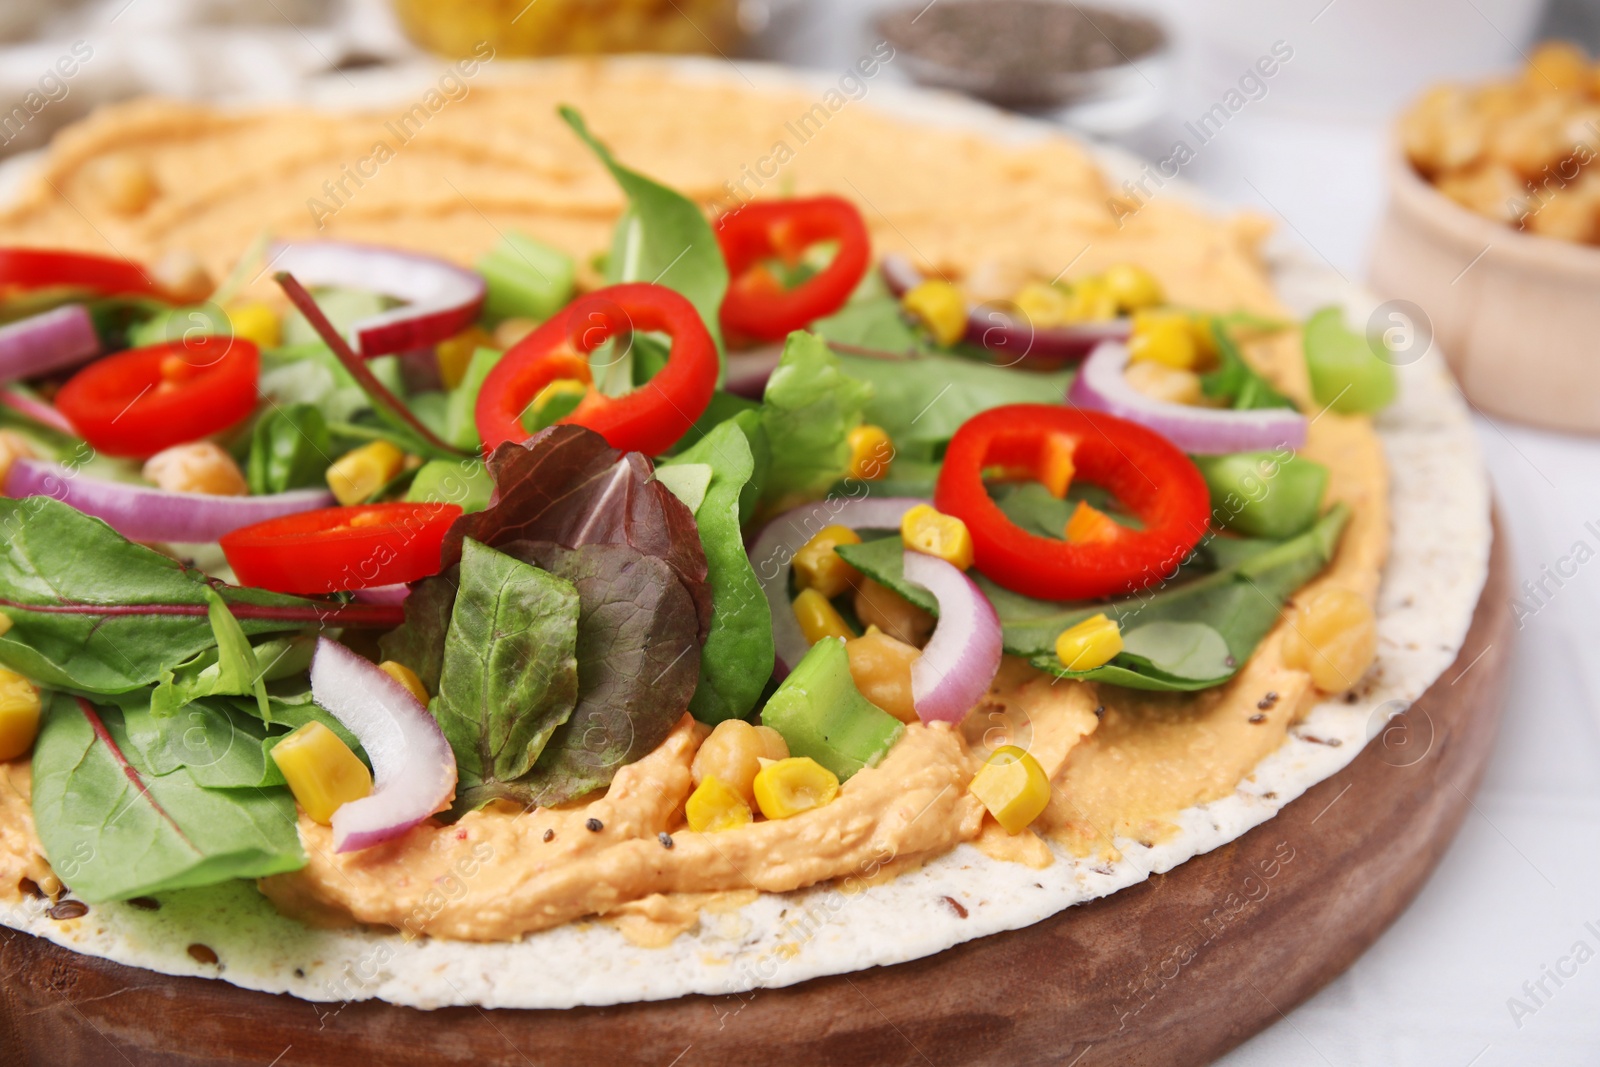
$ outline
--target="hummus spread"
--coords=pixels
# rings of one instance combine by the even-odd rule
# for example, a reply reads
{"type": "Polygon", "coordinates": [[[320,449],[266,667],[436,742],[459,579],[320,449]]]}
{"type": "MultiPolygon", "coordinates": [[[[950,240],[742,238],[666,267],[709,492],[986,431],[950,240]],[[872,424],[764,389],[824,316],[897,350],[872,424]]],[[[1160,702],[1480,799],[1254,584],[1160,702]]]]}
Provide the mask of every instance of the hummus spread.
{"type": "MultiPolygon", "coordinates": [[[[148,100],[105,110],[59,136],[36,181],[0,220],[0,243],[71,246],[153,260],[176,249],[193,254],[218,278],[259,235],[367,240],[422,250],[469,262],[514,228],[574,252],[582,264],[605,247],[622,202],[613,182],[554,117],[557,102],[574,102],[623,160],[717,209],[757,195],[841,193],[861,204],[878,253],[897,251],[971,279],[1090,273],[1130,260],[1154,272],[1175,304],[1282,316],[1255,248],[1267,228],[1255,219],[1216,220],[1160,194],[1131,211],[1083,151],[1063,139],[1004,147],[961,131],[912,125],[847,100],[800,138],[793,118],[813,112],[812,96],[669,79],[649,70],[576,62],[473,80],[401,141],[388,111],[340,114],[296,109],[233,112],[148,100]],[[149,196],[123,197],[107,181],[135,172],[149,196]]],[[[1117,837],[1154,842],[1173,831],[1176,811],[1230,794],[1317,697],[1306,672],[1285,667],[1275,631],[1231,683],[1196,695],[1151,694],[1052,679],[1010,660],[961,730],[912,726],[881,764],[851,777],[833,803],[804,815],[707,835],[681,829],[695,748],[705,732],[686,716],[658,750],[619,772],[605,796],[576,806],[527,812],[495,806],[360,853],[333,854],[329,829],[300,819],[309,866],[260,883],[280,910],[311,923],[372,923],[415,935],[474,940],[504,940],[589,916],[610,916],[634,939],[655,944],[693,926],[700,912],[831,880],[857,889],[968,841],[997,858],[1046,867],[1051,838],[1080,855],[1112,854],[1117,837]],[[987,750],[1008,743],[1027,745],[1056,784],[1049,808],[1023,835],[1006,836],[965,788],[987,750]]],[[[1313,421],[1304,454],[1331,468],[1328,500],[1349,502],[1354,514],[1332,563],[1313,585],[1343,586],[1373,599],[1388,547],[1387,468],[1370,421],[1326,412],[1313,421]]],[[[0,893],[57,888],[31,831],[26,760],[0,766],[0,893]]],[[[1303,399],[1308,392],[1297,334],[1249,345],[1247,355],[1280,389],[1303,399]]]]}

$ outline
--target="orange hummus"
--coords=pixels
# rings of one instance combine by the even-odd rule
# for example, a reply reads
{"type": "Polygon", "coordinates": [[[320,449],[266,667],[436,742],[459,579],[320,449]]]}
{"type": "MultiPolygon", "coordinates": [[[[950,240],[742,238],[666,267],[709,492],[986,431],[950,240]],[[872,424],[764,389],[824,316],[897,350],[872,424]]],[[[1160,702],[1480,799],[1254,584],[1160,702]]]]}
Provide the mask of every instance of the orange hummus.
{"type": "MultiPolygon", "coordinates": [[[[1178,305],[1282,317],[1256,246],[1266,228],[1254,219],[1217,220],[1160,195],[1131,213],[1087,155],[1064,138],[1005,147],[956,130],[914,125],[849,101],[800,145],[785,123],[816,103],[808,95],[666,79],[650,70],[571,63],[477,78],[357,184],[339,177],[383,140],[391,112],[224,111],[149,100],[107,110],[63,133],[19,203],[0,217],[0,243],[67,245],[155,261],[173,249],[193,254],[218,278],[258,236],[343,238],[411,247],[469,263],[512,228],[572,251],[583,264],[605,247],[622,202],[613,182],[555,118],[556,103],[573,102],[626,162],[715,208],[749,195],[840,193],[861,205],[877,252],[899,252],[971,281],[1095,273],[1122,261],[1146,266],[1178,305]],[[761,190],[739,177],[782,142],[790,148],[778,178],[761,190]],[[325,182],[343,188],[336,211],[318,212],[308,201],[328,206],[325,182]]],[[[658,750],[619,772],[605,796],[560,810],[483,809],[451,825],[424,824],[396,842],[353,854],[332,853],[328,828],[300,819],[309,866],[260,885],[280,910],[312,923],[365,923],[448,939],[502,940],[591,916],[610,916],[637,940],[658,941],[692,925],[700,909],[830,881],[865,884],[969,842],[996,858],[1043,867],[1054,860],[1049,841],[1080,855],[1112,853],[1117,837],[1153,842],[1173,833],[1178,810],[1231,794],[1319,696],[1306,672],[1284,666],[1279,626],[1231,683],[1196,695],[1147,694],[1053,679],[1011,660],[961,730],[912,726],[880,765],[854,775],[831,804],[795,817],[707,835],[683,829],[694,752],[705,732],[686,716],[658,750]],[[1053,800],[1029,831],[1008,837],[965,789],[984,752],[1002,743],[1026,744],[1053,780],[1053,800]]],[[[1315,582],[1374,598],[1389,544],[1388,477],[1379,441],[1368,420],[1327,412],[1315,419],[1303,454],[1331,468],[1327,502],[1346,501],[1354,513],[1333,562],[1315,582]]],[[[0,767],[0,894],[53,885],[31,830],[25,761],[0,767]]],[[[1246,355],[1285,393],[1308,395],[1298,337],[1290,333],[1252,345],[1246,355]]]]}

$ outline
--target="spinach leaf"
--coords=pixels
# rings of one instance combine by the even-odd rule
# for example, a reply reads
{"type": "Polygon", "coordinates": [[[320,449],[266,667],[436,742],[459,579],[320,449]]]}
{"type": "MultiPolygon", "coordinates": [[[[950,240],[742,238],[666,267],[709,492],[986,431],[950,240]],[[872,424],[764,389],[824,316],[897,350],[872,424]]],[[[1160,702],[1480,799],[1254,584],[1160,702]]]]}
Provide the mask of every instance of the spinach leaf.
{"type": "MultiPolygon", "coordinates": [[[[208,788],[260,788],[284,783],[267,751],[269,726],[223,701],[196,701],[165,717],[157,717],[135,702],[123,705],[123,723],[131,748],[152,775],[167,775],[183,767],[198,785],[208,788]]],[[[280,740],[283,734],[270,735],[273,741],[280,740]]]]}
{"type": "Polygon", "coordinates": [[[889,360],[843,354],[838,366],[853,379],[869,384],[873,390],[864,412],[865,421],[884,427],[894,444],[897,458],[926,461],[938,458],[944,446],[962,424],[982,411],[1007,404],[1049,402],[1062,397],[1073,376],[1072,370],[1046,372],[1000,367],[957,356],[926,354],[910,360],[889,360]]]}
{"type": "Polygon", "coordinates": [[[494,787],[527,774],[555,729],[571,717],[578,692],[576,649],[580,598],[571,583],[469,539],[463,546],[461,580],[445,645],[441,681],[431,709],[456,754],[461,783],[455,808],[461,813],[495,796],[494,787]]]}
{"type": "Polygon", "coordinates": [[[547,542],[523,542],[503,546],[507,553],[539,566],[575,585],[580,601],[577,636],[578,700],[570,719],[554,733],[530,774],[520,782],[485,788],[484,799],[497,795],[529,804],[553,805],[606,786],[619,768],[653,751],[671,731],[695,692],[700,665],[700,646],[690,597],[667,563],[623,543],[590,543],[572,550],[547,542]]]}
{"type": "Polygon", "coordinates": [[[888,295],[878,295],[862,299],[852,300],[832,315],[812,323],[809,329],[829,341],[900,354],[926,353],[927,349],[920,336],[902,315],[898,300],[888,295]]]}
{"type": "MultiPolygon", "coordinates": [[[[1112,600],[1088,602],[1041,601],[1000,587],[980,574],[972,575],[1000,617],[1006,652],[1028,657],[1036,667],[1058,675],[1143,688],[1178,690],[1205,688],[1226,680],[1245,662],[1278,619],[1282,603],[1328,564],[1350,514],[1343,503],[1329,510],[1309,531],[1283,542],[1214,538],[1200,553],[1200,566],[1218,566],[1213,572],[1192,578],[1193,565],[1167,586],[1112,600]],[[1218,633],[1227,648],[1226,673],[1210,679],[1193,678],[1217,647],[1195,630],[1157,632],[1141,638],[1146,655],[1120,655],[1104,667],[1085,672],[1067,672],[1054,654],[1054,640],[1063,630],[1101,612],[1116,620],[1126,636],[1155,623],[1199,623],[1218,633]],[[1182,640],[1194,644],[1185,652],[1182,640]]],[[[937,602],[923,589],[905,581],[901,566],[903,547],[898,536],[840,547],[837,551],[849,563],[926,610],[937,612],[937,602]]]]}
{"type": "Polygon", "coordinates": [[[322,484],[325,469],[332,463],[334,446],[324,416],[313,404],[301,403],[275,409],[257,421],[253,430],[247,465],[247,480],[252,494],[265,495],[322,484]]]}
{"type": "Polygon", "coordinates": [[[864,408],[873,395],[872,388],[842,371],[840,358],[819,338],[802,330],[789,334],[779,364],[770,377],[763,396],[761,419],[772,454],[763,492],[763,502],[773,512],[821,496],[848,471],[850,456],[848,433],[861,424],[864,408]]]}
{"type": "Polygon", "coordinates": [[[700,680],[688,707],[697,719],[710,724],[747,715],[758,701],[774,666],[774,646],[770,610],[743,542],[740,523],[741,495],[755,471],[755,461],[748,437],[736,419],[719,426],[696,445],[657,469],[657,477],[667,481],[674,471],[704,468],[710,476],[694,509],[697,528],[706,555],[713,610],[712,625],[703,645],[700,663],[700,680]]]}
{"type": "Polygon", "coordinates": [[[95,708],[85,700],[57,692],[48,707],[34,751],[33,815],[40,840],[54,868],[76,895],[92,903],[207,885],[238,878],[257,878],[297,869],[307,862],[296,832],[294,802],[285,789],[215,789],[202,786],[187,766],[176,766],[163,775],[155,772],[130,739],[120,711],[95,708]]]}
{"type": "Polygon", "coordinates": [[[565,105],[558,110],[562,118],[605,165],[628,198],[629,206],[619,221],[605,270],[607,282],[644,281],[664,285],[684,295],[697,309],[721,352],[720,308],[729,280],[724,258],[710,226],[699,206],[679,193],[617,162],[608,148],[591,133],[577,111],[565,105]]]}
{"type": "Polygon", "coordinates": [[[162,681],[164,673],[214,647],[217,639],[210,614],[213,595],[242,616],[238,624],[244,634],[295,632],[317,618],[317,606],[310,601],[256,589],[216,586],[203,574],[157,552],[126,540],[104,523],[46,496],[24,499],[0,499],[0,531],[7,533],[0,551],[0,609],[13,623],[0,640],[0,663],[46,686],[99,694],[122,693],[162,681]],[[306,609],[270,619],[242,609],[251,606],[306,609]]]}
{"type": "Polygon", "coordinates": [[[1294,403],[1275,389],[1247,363],[1222,322],[1213,318],[1209,325],[1220,360],[1218,368],[1201,376],[1201,388],[1205,396],[1227,402],[1228,406],[1238,410],[1277,408],[1295,408],[1294,403]]]}

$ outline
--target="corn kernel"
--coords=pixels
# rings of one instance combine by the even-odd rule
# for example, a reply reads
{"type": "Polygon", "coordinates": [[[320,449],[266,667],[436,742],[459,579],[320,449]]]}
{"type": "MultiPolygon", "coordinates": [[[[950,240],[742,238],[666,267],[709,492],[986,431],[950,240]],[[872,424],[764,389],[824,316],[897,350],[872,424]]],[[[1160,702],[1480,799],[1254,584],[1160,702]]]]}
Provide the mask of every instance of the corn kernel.
{"type": "Polygon", "coordinates": [[[929,505],[919,503],[904,513],[901,524],[901,534],[906,548],[942,558],[963,571],[971,567],[974,557],[973,541],[965,523],[961,519],[941,513],[929,505]]]}
{"type": "Polygon", "coordinates": [[[825,638],[834,637],[847,640],[856,636],[848,624],[825,596],[816,589],[805,589],[798,594],[792,605],[793,610],[802,632],[808,642],[813,644],[825,638]]]}
{"type": "Polygon", "coordinates": [[[417,674],[405,665],[393,660],[385,660],[378,664],[379,669],[406,688],[425,707],[430,699],[426,688],[417,674]]]}
{"type": "Polygon", "coordinates": [[[918,649],[883,632],[871,625],[864,636],[845,642],[852,679],[860,693],[871,702],[905,723],[915,723],[919,721],[914,704],[911,679],[911,665],[922,655],[918,649]]]}
{"type": "MultiPolygon", "coordinates": [[[[0,668],[0,762],[15,759],[27,753],[36,739],[40,722],[41,702],[38,690],[26,677],[7,669],[0,668]]],[[[9,618],[5,626],[9,629],[9,618]]]]}
{"type": "Polygon", "coordinates": [[[1073,284],[1071,291],[1071,303],[1068,321],[1077,322],[1107,321],[1117,318],[1118,306],[1116,298],[1104,280],[1099,277],[1087,277],[1073,284]]]}
{"type": "Polygon", "coordinates": [[[706,776],[686,801],[685,811],[689,827],[692,831],[706,833],[729,830],[751,823],[753,815],[750,805],[732,788],[714,776],[706,776]]]}
{"type": "Polygon", "coordinates": [[[1073,671],[1087,671],[1106,664],[1122,650],[1123,644],[1118,624],[1102,613],[1085,620],[1065,630],[1058,636],[1055,647],[1057,656],[1066,669],[1073,671]]]}
{"type": "Polygon", "coordinates": [[[1151,361],[1182,370],[1193,370],[1201,362],[1193,325],[1187,316],[1167,313],[1141,313],[1134,316],[1133,330],[1129,345],[1130,361],[1151,361]]]}
{"type": "Polygon", "coordinates": [[[576,409],[591,390],[587,383],[574,379],[558,379],[540,390],[528,407],[526,414],[532,418],[532,425],[540,429],[553,425],[576,409]]]}
{"type": "Polygon", "coordinates": [[[1106,543],[1116,540],[1121,534],[1122,527],[1103,512],[1080,500],[1064,529],[1065,540],[1074,544],[1085,544],[1106,543]]]}
{"type": "Polygon", "coordinates": [[[1035,328],[1046,329],[1062,325],[1070,321],[1074,302],[1069,294],[1058,286],[1043,282],[1033,281],[1026,284],[1016,295],[1013,302],[1035,328]]]}
{"type": "Polygon", "coordinates": [[[754,778],[753,789],[761,812],[768,819],[787,818],[826,805],[835,798],[839,790],[839,782],[834,774],[809,757],[793,757],[766,763],[754,778]]]}
{"type": "Polygon", "coordinates": [[[326,481],[339,503],[346,506],[358,504],[368,499],[401,473],[405,458],[403,453],[394,445],[386,441],[373,441],[344,454],[326,470],[326,481]]]}
{"type": "Polygon", "coordinates": [[[843,525],[830,525],[817,533],[795,554],[792,565],[798,583],[802,589],[814,589],[827,599],[838,596],[851,587],[860,576],[858,571],[837,554],[836,549],[840,544],[860,544],[862,539],[855,531],[843,525]]]}
{"type": "Polygon", "coordinates": [[[1161,285],[1149,272],[1138,266],[1130,263],[1121,263],[1108,268],[1104,276],[1106,286],[1122,311],[1130,312],[1159,305],[1164,301],[1164,295],[1161,285]]]}
{"type": "Polygon", "coordinates": [[[369,769],[336,734],[322,723],[313,721],[297,728],[272,748],[271,753],[297,801],[308,817],[319,824],[328,825],[334,813],[344,804],[366,797],[372,792],[373,782],[369,769]]]}
{"type": "Polygon", "coordinates": [[[884,428],[871,424],[863,424],[850,431],[846,439],[851,453],[847,474],[851,477],[868,481],[879,480],[887,474],[894,452],[892,441],[884,428]]]}
{"type": "Polygon", "coordinates": [[[1326,692],[1344,691],[1355,685],[1370,667],[1375,655],[1377,638],[1375,613],[1366,600],[1351,590],[1330,587],[1297,606],[1289,617],[1289,627],[1283,638],[1282,655],[1286,666],[1307,671],[1317,689],[1326,692]]]}
{"type": "Polygon", "coordinates": [[[435,348],[436,360],[441,380],[446,389],[455,389],[464,378],[470,361],[479,347],[493,347],[496,341],[480,327],[473,326],[437,344],[435,348]]]}
{"type": "Polygon", "coordinates": [[[226,313],[233,335],[253,342],[259,347],[264,349],[277,348],[281,342],[280,320],[274,309],[264,303],[254,302],[230,307],[226,313]]]}
{"type": "Polygon", "coordinates": [[[1049,434],[1043,441],[1038,473],[1038,479],[1052,495],[1058,499],[1064,498],[1075,474],[1074,452],[1076,441],[1065,434],[1049,434]]]}
{"type": "Polygon", "coordinates": [[[1047,807],[1051,790],[1049,779],[1039,762],[1023,749],[1013,746],[1002,746],[994,751],[969,784],[969,791],[980,800],[1008,834],[1016,835],[1029,826],[1047,807]]]}
{"type": "Polygon", "coordinates": [[[955,285],[940,279],[931,279],[922,282],[907,292],[901,299],[901,306],[928,329],[938,344],[949,346],[960,340],[965,335],[968,313],[965,298],[955,285]]]}

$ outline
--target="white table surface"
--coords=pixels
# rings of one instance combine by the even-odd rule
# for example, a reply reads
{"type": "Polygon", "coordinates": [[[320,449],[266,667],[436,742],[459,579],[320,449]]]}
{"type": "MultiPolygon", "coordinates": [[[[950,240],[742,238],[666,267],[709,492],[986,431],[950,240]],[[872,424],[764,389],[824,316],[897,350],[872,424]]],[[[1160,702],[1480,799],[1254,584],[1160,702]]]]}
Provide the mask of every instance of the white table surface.
{"type": "MultiPolygon", "coordinates": [[[[1514,637],[1512,696],[1485,780],[1456,840],[1412,906],[1347,973],[1221,1061],[1227,1067],[1383,1065],[1397,1067],[1558,1067],[1600,1064],[1600,658],[1590,643],[1600,641],[1600,441],[1545,433],[1480,416],[1479,435],[1505,520],[1517,586],[1561,560],[1582,539],[1598,555],[1560,588],[1514,637]],[[1584,963],[1571,956],[1578,941],[1588,943],[1584,963]],[[1545,969],[1577,970],[1557,983],[1545,969]],[[1512,1015],[1513,996],[1533,1010],[1512,1015]]],[[[1366,278],[1367,249],[1385,200],[1379,161],[1386,133],[1382,120],[1296,116],[1273,110],[1269,100],[1247,107],[1184,169],[1184,176],[1221,200],[1266,213],[1353,281],[1366,278]]],[[[766,56],[803,65],[842,69],[870,39],[861,0],[808,0],[804,12],[781,16],[760,42],[766,56]]],[[[1180,120],[1171,116],[1122,142],[1148,156],[1165,154],[1180,120]]],[[[1169,116],[1197,115],[1218,98],[1221,88],[1185,92],[1180,76],[1169,116]]],[[[1462,19],[1483,17],[1463,3],[1462,19]]]]}

